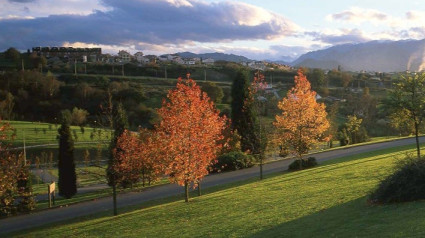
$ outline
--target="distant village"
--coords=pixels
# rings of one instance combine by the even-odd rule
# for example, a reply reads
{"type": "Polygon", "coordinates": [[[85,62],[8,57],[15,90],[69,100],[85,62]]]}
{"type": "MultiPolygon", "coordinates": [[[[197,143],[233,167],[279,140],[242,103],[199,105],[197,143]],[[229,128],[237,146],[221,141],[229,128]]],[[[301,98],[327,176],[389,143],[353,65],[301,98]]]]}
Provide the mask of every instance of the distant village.
{"type": "MultiPolygon", "coordinates": [[[[141,66],[145,65],[162,64],[175,63],[175,64],[192,66],[201,65],[214,65],[217,61],[211,58],[202,58],[198,57],[192,58],[184,58],[176,54],[166,54],[158,56],[154,55],[146,55],[142,52],[139,52],[132,54],[124,50],[120,50],[117,55],[103,54],[101,48],[85,48],[63,47],[33,47],[31,51],[39,56],[43,56],[49,60],[60,60],[82,62],[86,63],[91,62],[101,62],[111,64],[118,64],[135,63],[141,66]]],[[[271,65],[275,68],[286,70],[292,70],[291,66],[273,63],[272,64],[265,61],[258,61],[250,60],[252,61],[238,62],[238,63],[251,68],[254,69],[264,70],[271,67],[271,65]]]]}

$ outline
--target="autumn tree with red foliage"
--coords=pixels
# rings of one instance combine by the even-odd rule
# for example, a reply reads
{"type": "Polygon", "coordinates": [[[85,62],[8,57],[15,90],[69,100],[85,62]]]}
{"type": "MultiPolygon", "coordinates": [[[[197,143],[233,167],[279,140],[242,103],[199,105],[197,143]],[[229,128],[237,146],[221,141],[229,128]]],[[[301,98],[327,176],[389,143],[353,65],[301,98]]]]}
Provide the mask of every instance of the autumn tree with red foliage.
{"type": "Polygon", "coordinates": [[[132,184],[137,183],[140,179],[140,163],[139,158],[140,154],[139,141],[138,136],[127,130],[123,130],[125,131],[117,139],[116,146],[112,150],[112,154],[115,158],[113,162],[110,167],[110,170],[114,172],[114,182],[121,185],[123,187],[128,187],[132,184]]]}
{"type": "Polygon", "coordinates": [[[214,162],[217,154],[223,146],[219,142],[223,137],[222,133],[226,125],[226,118],[219,115],[212,102],[206,93],[202,92],[196,82],[188,77],[187,80],[178,79],[176,89],[169,91],[167,98],[158,112],[162,120],[156,127],[156,132],[158,136],[157,144],[161,151],[164,167],[165,174],[169,176],[169,181],[185,187],[185,200],[187,203],[189,198],[188,187],[193,184],[194,189],[205,175],[209,173],[208,169],[214,162]]]}
{"type": "Polygon", "coordinates": [[[302,156],[310,150],[314,144],[327,139],[323,136],[330,125],[327,119],[327,115],[324,103],[316,103],[316,92],[312,91],[310,83],[300,70],[298,72],[298,76],[295,76],[295,86],[287,93],[287,97],[283,98],[278,104],[278,108],[283,111],[280,115],[276,115],[276,120],[274,123],[279,132],[279,139],[282,144],[288,147],[288,149],[300,159],[300,166],[302,166],[302,156]]]}
{"type": "Polygon", "coordinates": [[[115,160],[111,167],[115,175],[116,182],[122,186],[126,187],[137,182],[141,179],[144,187],[147,180],[150,183],[156,180],[162,173],[163,163],[160,159],[160,149],[158,148],[159,144],[157,140],[158,138],[156,134],[146,129],[142,129],[137,133],[126,130],[117,139],[116,147],[112,151],[115,160]]]}
{"type": "Polygon", "coordinates": [[[158,134],[154,131],[143,128],[142,127],[139,131],[138,141],[139,139],[138,151],[139,155],[139,165],[141,176],[142,182],[142,186],[146,186],[145,185],[147,181],[149,185],[158,179],[164,173],[163,168],[164,168],[163,164],[164,162],[161,156],[161,149],[157,146],[160,145],[158,134]]]}
{"type": "Polygon", "coordinates": [[[7,135],[12,134],[12,129],[9,124],[0,122],[0,216],[6,216],[18,212],[24,212],[33,210],[35,207],[35,203],[30,182],[28,164],[25,164],[25,160],[22,153],[17,154],[12,152],[11,153],[9,141],[14,138],[7,135]],[[20,197],[20,200],[16,203],[16,197],[20,197]]]}
{"type": "Polygon", "coordinates": [[[10,169],[18,166],[14,156],[10,152],[8,149],[8,143],[4,142],[7,138],[7,132],[12,130],[8,124],[1,124],[0,127],[0,215],[7,215],[11,213],[13,208],[14,199],[14,195],[16,191],[15,183],[16,177],[15,169],[10,169]]]}

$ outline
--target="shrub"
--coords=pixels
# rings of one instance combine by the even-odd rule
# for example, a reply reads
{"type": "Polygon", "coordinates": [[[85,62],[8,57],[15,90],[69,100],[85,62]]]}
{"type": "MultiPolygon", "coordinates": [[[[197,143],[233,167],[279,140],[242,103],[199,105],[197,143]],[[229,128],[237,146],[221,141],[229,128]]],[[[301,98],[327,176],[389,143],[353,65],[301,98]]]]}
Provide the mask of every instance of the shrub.
{"type": "MultiPolygon", "coordinates": [[[[302,169],[310,168],[315,166],[317,165],[317,161],[316,161],[315,157],[309,157],[306,159],[302,159],[302,169]]],[[[300,161],[301,160],[297,159],[296,160],[292,162],[289,166],[288,170],[291,171],[301,170],[300,169],[300,161]]]]}
{"type": "Polygon", "coordinates": [[[213,172],[232,171],[240,169],[252,167],[254,165],[255,159],[255,158],[240,151],[233,151],[219,156],[217,159],[217,163],[213,166],[212,171],[213,172]]]}
{"type": "Polygon", "coordinates": [[[407,162],[401,163],[395,173],[391,175],[386,178],[380,183],[375,191],[370,195],[369,200],[372,203],[386,203],[405,202],[418,200],[425,199],[425,157],[419,159],[407,159],[407,162]]]}

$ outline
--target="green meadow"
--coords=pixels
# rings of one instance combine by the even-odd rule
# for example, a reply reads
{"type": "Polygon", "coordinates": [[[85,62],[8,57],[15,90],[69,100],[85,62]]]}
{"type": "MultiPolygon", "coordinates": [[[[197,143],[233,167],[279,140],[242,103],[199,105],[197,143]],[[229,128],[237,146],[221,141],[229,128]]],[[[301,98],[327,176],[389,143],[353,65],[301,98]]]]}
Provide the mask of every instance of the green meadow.
{"type": "MultiPolygon", "coordinates": [[[[13,139],[9,141],[13,147],[19,147],[19,150],[23,152],[24,140],[26,148],[27,158],[34,165],[37,156],[41,164],[54,163],[50,166],[55,166],[56,164],[58,153],[58,142],[57,138],[59,125],[39,122],[13,121],[3,121],[8,123],[13,129],[8,135],[13,135],[13,139]]],[[[108,148],[111,136],[111,131],[103,129],[90,127],[85,127],[71,126],[71,133],[73,137],[75,150],[74,153],[77,164],[81,164],[84,163],[84,154],[86,150],[89,152],[89,159],[91,163],[99,163],[95,161],[98,160],[103,161],[107,159],[107,148],[108,148]]]]}
{"type": "Polygon", "coordinates": [[[140,237],[421,237],[425,236],[425,202],[421,201],[417,202],[388,205],[370,205],[367,201],[368,194],[375,188],[380,181],[393,172],[397,162],[401,160],[409,153],[414,153],[413,145],[360,154],[325,162],[314,168],[292,173],[284,172],[268,175],[264,180],[252,179],[246,181],[205,189],[203,196],[199,197],[193,194],[190,202],[185,204],[182,196],[174,197],[150,202],[121,210],[122,214],[116,217],[111,216],[110,212],[73,220],[60,224],[47,226],[16,234],[22,237],[140,237]]]}

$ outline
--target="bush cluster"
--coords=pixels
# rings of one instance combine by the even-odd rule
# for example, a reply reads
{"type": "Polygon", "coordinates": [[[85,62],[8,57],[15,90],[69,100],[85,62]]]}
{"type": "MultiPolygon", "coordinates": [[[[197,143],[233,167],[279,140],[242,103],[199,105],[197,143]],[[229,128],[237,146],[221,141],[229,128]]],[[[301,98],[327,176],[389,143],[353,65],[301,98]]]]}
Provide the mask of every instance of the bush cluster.
{"type": "MultiPolygon", "coordinates": [[[[317,161],[316,161],[315,157],[309,157],[306,159],[302,159],[301,161],[302,165],[302,169],[310,168],[315,166],[317,165],[317,161]]],[[[289,171],[293,171],[300,170],[300,160],[298,159],[297,159],[291,163],[288,168],[289,171]]]]}
{"type": "Polygon", "coordinates": [[[233,151],[219,156],[217,159],[217,163],[213,166],[212,171],[213,172],[232,171],[240,169],[247,168],[254,166],[255,158],[240,151],[233,151]]]}
{"type": "Polygon", "coordinates": [[[372,203],[388,203],[405,202],[418,200],[425,199],[425,157],[419,159],[409,159],[408,157],[407,162],[401,163],[396,171],[391,175],[386,178],[379,184],[377,188],[370,196],[369,201],[372,203]]]}

